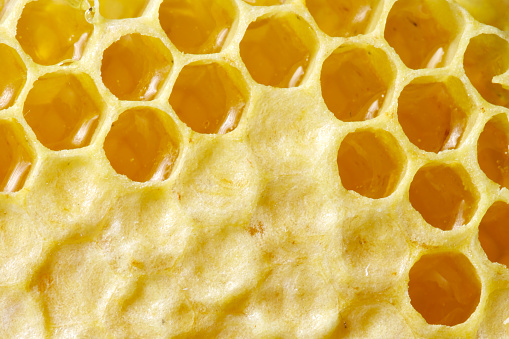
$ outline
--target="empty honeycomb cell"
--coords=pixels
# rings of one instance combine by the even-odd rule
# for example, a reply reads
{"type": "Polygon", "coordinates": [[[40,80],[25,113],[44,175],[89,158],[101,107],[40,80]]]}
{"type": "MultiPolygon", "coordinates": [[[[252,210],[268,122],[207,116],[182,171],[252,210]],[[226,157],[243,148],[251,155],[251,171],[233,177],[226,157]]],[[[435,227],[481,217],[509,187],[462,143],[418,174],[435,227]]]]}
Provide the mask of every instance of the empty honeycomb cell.
{"type": "Polygon", "coordinates": [[[507,10],[509,7],[509,0],[454,0],[466,9],[477,20],[485,24],[497,27],[502,30],[509,31],[509,11],[507,10]]]}
{"type": "Polygon", "coordinates": [[[185,53],[200,54],[206,54],[219,52],[225,43],[230,32],[235,18],[235,10],[231,0],[166,0],[162,2],[159,11],[159,19],[161,26],[174,45],[181,51],[185,53]]]}
{"type": "Polygon", "coordinates": [[[172,90],[169,102],[181,120],[198,133],[213,133],[224,134],[235,129],[240,119],[247,100],[247,92],[244,84],[240,84],[241,90],[229,74],[237,70],[228,68],[216,63],[205,64],[197,63],[185,66],[180,73],[172,90]]]}
{"type": "Polygon", "coordinates": [[[439,164],[423,166],[415,175],[410,187],[409,198],[411,204],[422,216],[426,222],[435,227],[445,230],[449,230],[467,224],[470,220],[476,209],[477,205],[477,192],[473,191],[472,184],[463,168],[456,166],[450,166],[439,164]]]}
{"type": "Polygon", "coordinates": [[[79,148],[89,145],[100,120],[103,103],[92,79],[86,74],[74,74],[52,73],[39,78],[34,84],[25,101],[23,109],[24,118],[30,126],[41,143],[48,148],[55,151],[79,148]]]}
{"type": "Polygon", "coordinates": [[[504,187],[509,188],[509,156],[508,152],[509,146],[508,134],[509,128],[509,123],[505,114],[499,114],[486,123],[483,131],[480,135],[478,141],[477,150],[478,162],[480,167],[486,175],[493,181],[504,187]]]}
{"type": "Polygon", "coordinates": [[[321,84],[322,96],[329,110],[339,119],[343,121],[360,121],[372,119],[377,116],[384,103],[388,88],[393,76],[387,57],[381,50],[371,48],[351,47],[340,47],[330,56],[324,62],[321,73],[321,84]]]}
{"type": "Polygon", "coordinates": [[[495,35],[482,34],[471,39],[464,55],[464,66],[465,72],[472,84],[485,100],[493,104],[503,106],[509,108],[509,90],[504,87],[493,78],[502,74],[509,69],[509,43],[505,40],[495,35]]]}
{"type": "Polygon", "coordinates": [[[252,78],[257,82],[264,85],[284,88],[297,86],[302,82],[313,55],[316,43],[316,36],[307,23],[300,17],[290,14],[260,18],[249,25],[240,44],[240,55],[252,78]]]}
{"type": "Polygon", "coordinates": [[[245,2],[254,6],[270,6],[284,4],[286,0],[244,0],[245,2]]]}
{"type": "Polygon", "coordinates": [[[413,0],[400,0],[394,4],[388,16],[385,29],[385,39],[395,50],[407,67],[414,69],[425,68],[433,68],[445,66],[446,57],[451,43],[454,39],[457,29],[457,22],[447,2],[443,1],[413,0]]]}
{"type": "Polygon", "coordinates": [[[99,3],[99,12],[104,18],[113,19],[133,18],[141,16],[146,7],[148,3],[148,0],[101,0],[99,3]]]}
{"type": "Polygon", "coordinates": [[[121,100],[125,100],[136,101],[136,100],[147,101],[152,100],[157,94],[159,89],[169,73],[173,62],[171,54],[159,39],[139,34],[129,34],[122,37],[111,45],[104,51],[101,69],[101,74],[104,84],[115,96],[121,100]]]}
{"type": "Polygon", "coordinates": [[[509,267],[509,204],[502,202],[496,202],[488,209],[479,226],[479,241],[489,260],[503,264],[509,267]]]}
{"type": "Polygon", "coordinates": [[[390,133],[380,130],[373,131],[369,130],[364,130],[351,133],[345,137],[340,147],[337,159],[338,167],[342,185],[348,190],[352,190],[364,196],[375,199],[386,197],[392,194],[399,182],[406,160],[396,140],[390,133]]]}
{"type": "Polygon", "coordinates": [[[475,268],[467,257],[460,253],[451,252],[424,255],[414,264],[409,273],[409,282],[408,293],[410,297],[412,306],[418,311],[429,324],[453,326],[465,322],[475,310],[480,301],[481,283],[475,268]]]}
{"type": "Polygon", "coordinates": [[[405,87],[399,97],[398,106],[398,120],[409,140],[418,147],[425,151],[437,153],[444,150],[453,149],[457,148],[460,142],[466,127],[467,121],[467,115],[459,106],[451,95],[445,83],[439,82],[433,82],[431,83],[413,83],[405,87]]]}
{"type": "Polygon", "coordinates": [[[32,166],[33,160],[33,154],[26,142],[26,137],[21,127],[16,123],[2,121],[0,124],[0,192],[9,193],[20,190],[23,186],[32,166]]]}
{"type": "Polygon", "coordinates": [[[56,64],[65,60],[80,60],[88,40],[93,31],[93,26],[85,20],[85,10],[70,5],[69,1],[59,0],[40,0],[30,2],[24,7],[23,12],[17,24],[16,37],[24,51],[36,62],[43,65],[49,65],[56,64]]]}
{"type": "Polygon", "coordinates": [[[134,181],[142,182],[149,181],[162,181],[169,177],[179,154],[180,142],[180,136],[176,125],[166,113],[155,109],[147,108],[139,108],[126,111],[119,116],[118,120],[114,122],[104,142],[104,151],[111,165],[116,172],[123,175],[134,181]]]}
{"type": "Polygon", "coordinates": [[[14,102],[18,96],[27,79],[27,69],[17,52],[12,48],[4,44],[0,44],[0,64],[2,64],[2,73],[0,77],[0,110],[7,108],[13,105],[14,102]]]}
{"type": "Polygon", "coordinates": [[[365,33],[367,30],[372,17],[378,6],[379,0],[306,0],[307,7],[320,29],[330,36],[339,37],[347,37],[365,33]]]}

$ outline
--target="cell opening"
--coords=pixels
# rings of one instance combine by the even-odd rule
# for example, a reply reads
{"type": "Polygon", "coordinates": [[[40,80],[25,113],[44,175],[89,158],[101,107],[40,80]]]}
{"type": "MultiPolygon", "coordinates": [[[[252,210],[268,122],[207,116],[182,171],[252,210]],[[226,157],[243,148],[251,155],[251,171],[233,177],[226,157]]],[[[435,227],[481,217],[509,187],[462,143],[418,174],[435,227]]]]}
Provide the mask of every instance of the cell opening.
{"type": "Polygon", "coordinates": [[[465,170],[458,165],[452,166],[440,164],[426,165],[417,171],[410,186],[409,197],[410,202],[414,209],[418,211],[427,223],[442,230],[447,231],[467,224],[475,212],[477,205],[477,194],[465,170]]]}
{"type": "Polygon", "coordinates": [[[287,1],[285,0],[244,0],[244,2],[254,6],[267,6],[280,5],[285,3],[287,1]]]}
{"type": "Polygon", "coordinates": [[[79,60],[83,54],[87,41],[90,37],[93,31],[93,25],[87,22],[84,10],[70,5],[68,1],[50,0],[40,0],[27,3],[17,24],[16,38],[25,52],[37,63],[43,65],[51,65],[56,64],[65,60],[79,60]]]}
{"type": "Polygon", "coordinates": [[[150,108],[137,108],[124,111],[113,124],[105,140],[103,148],[111,165],[116,172],[138,182],[155,181],[162,181],[167,179],[171,174],[180,152],[180,135],[177,127],[171,118],[164,112],[150,108]]]}
{"type": "Polygon", "coordinates": [[[505,84],[505,89],[502,84],[498,83],[495,77],[504,73],[509,69],[509,43],[505,40],[495,35],[482,34],[471,39],[464,55],[464,70],[470,81],[484,99],[492,104],[509,108],[509,84],[505,84]]]}
{"type": "Polygon", "coordinates": [[[351,133],[347,135],[341,144],[338,154],[337,161],[339,173],[343,187],[370,198],[377,199],[386,197],[393,193],[399,183],[406,161],[406,159],[399,146],[396,140],[390,133],[380,130],[365,130],[351,133]]]}
{"type": "Polygon", "coordinates": [[[110,19],[116,19],[133,18],[140,17],[145,9],[149,1],[147,0],[101,0],[99,3],[99,11],[101,15],[105,18],[110,19]]]}
{"type": "Polygon", "coordinates": [[[465,322],[475,310],[480,301],[481,289],[481,283],[475,268],[467,257],[461,253],[447,252],[445,253],[428,254],[423,256],[414,264],[409,273],[409,282],[408,293],[415,310],[421,314],[428,324],[454,326],[465,322]]]}
{"type": "Polygon", "coordinates": [[[377,9],[379,2],[378,0],[341,0],[337,1],[325,0],[306,0],[307,7],[320,29],[327,34],[334,37],[348,37],[366,33],[372,18],[377,9]]]}
{"type": "Polygon", "coordinates": [[[169,73],[173,63],[171,54],[159,39],[135,33],[122,36],[119,40],[115,42],[104,51],[102,62],[101,71],[102,80],[105,85],[115,96],[121,100],[140,101],[149,101],[154,99],[169,73]]]}
{"type": "Polygon", "coordinates": [[[291,14],[285,14],[280,16],[262,17],[249,25],[240,44],[240,55],[252,78],[257,82],[263,85],[283,88],[287,88],[299,86],[305,76],[308,67],[315,51],[316,37],[306,21],[299,17],[291,14]]]}
{"type": "Polygon", "coordinates": [[[484,216],[479,226],[479,233],[478,237],[481,245],[489,260],[498,263],[503,264],[509,267],[509,204],[500,201],[493,204],[488,210],[484,216]]]}
{"type": "Polygon", "coordinates": [[[0,192],[6,193],[10,193],[18,191],[23,187],[33,163],[33,154],[26,142],[26,137],[22,128],[19,124],[10,122],[9,123],[1,121],[0,124],[0,192]]]}
{"type": "MultiPolygon", "coordinates": [[[[458,148],[467,127],[467,115],[449,89],[447,84],[442,82],[428,82],[422,83],[414,82],[404,88],[398,99],[398,120],[409,140],[415,145],[424,151],[437,153],[441,151],[458,148]]],[[[462,104],[469,101],[460,81],[456,78],[453,82],[456,87],[460,87],[461,93],[464,94],[461,99],[462,104]]]]}
{"type": "Polygon", "coordinates": [[[230,0],[166,0],[162,2],[159,11],[159,19],[161,26],[166,33],[168,37],[177,48],[184,53],[199,54],[206,54],[219,52],[227,40],[236,16],[234,7],[230,0]]]}
{"type": "Polygon", "coordinates": [[[193,130],[199,133],[209,133],[225,134],[235,129],[239,122],[247,102],[248,93],[239,71],[230,67],[225,67],[217,63],[201,64],[194,64],[186,65],[180,72],[172,91],[169,102],[181,120],[193,130]]]}
{"type": "Polygon", "coordinates": [[[38,140],[46,147],[55,151],[79,148],[89,145],[101,118],[103,103],[92,79],[86,74],[67,74],[53,73],[40,78],[35,82],[24,103],[23,116],[34,132],[38,140]]]}
{"type": "Polygon", "coordinates": [[[14,103],[26,82],[27,76],[27,70],[25,65],[16,51],[12,48],[4,44],[0,44],[0,63],[2,66],[2,73],[0,77],[0,110],[11,107],[14,103]]]}
{"type": "Polygon", "coordinates": [[[378,115],[383,106],[389,86],[393,78],[392,68],[387,57],[383,51],[366,46],[360,47],[349,46],[339,48],[325,60],[322,67],[321,76],[321,86],[322,96],[327,107],[341,121],[360,121],[372,119],[378,115]]]}
{"type": "Polygon", "coordinates": [[[505,114],[499,114],[487,122],[482,133],[480,134],[477,145],[477,154],[479,166],[489,179],[504,187],[509,188],[509,156],[508,152],[509,148],[509,141],[508,137],[509,125],[507,117],[505,114]]]}
{"type": "Polygon", "coordinates": [[[503,31],[509,31],[509,11],[507,10],[509,3],[507,0],[484,0],[480,1],[464,0],[454,0],[464,8],[477,20],[482,23],[496,27],[503,31]]]}
{"type": "Polygon", "coordinates": [[[453,41],[458,30],[458,22],[448,3],[444,2],[421,0],[400,0],[395,3],[389,13],[387,20],[384,34],[386,40],[395,50],[407,67],[414,69],[427,68],[436,68],[445,66],[450,46],[453,41]]]}

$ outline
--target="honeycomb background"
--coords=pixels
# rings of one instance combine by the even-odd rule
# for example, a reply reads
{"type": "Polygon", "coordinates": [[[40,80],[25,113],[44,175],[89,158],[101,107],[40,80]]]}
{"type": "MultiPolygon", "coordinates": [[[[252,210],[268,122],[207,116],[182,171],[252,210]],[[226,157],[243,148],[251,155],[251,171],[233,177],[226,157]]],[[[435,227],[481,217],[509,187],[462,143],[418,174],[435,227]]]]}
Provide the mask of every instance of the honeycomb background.
{"type": "Polygon", "coordinates": [[[509,5],[508,1],[388,0],[337,1],[301,0],[178,0],[12,1],[0,2],[0,294],[0,332],[4,338],[157,338],[178,337],[217,338],[509,337],[509,144],[509,5]]]}

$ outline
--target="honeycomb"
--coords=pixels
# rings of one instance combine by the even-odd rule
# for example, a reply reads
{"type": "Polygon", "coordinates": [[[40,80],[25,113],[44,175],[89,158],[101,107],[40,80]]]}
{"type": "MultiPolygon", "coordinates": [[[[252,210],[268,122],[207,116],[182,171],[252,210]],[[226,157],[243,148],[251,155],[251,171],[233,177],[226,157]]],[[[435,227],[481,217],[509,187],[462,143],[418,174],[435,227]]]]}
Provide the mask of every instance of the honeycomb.
{"type": "Polygon", "coordinates": [[[0,2],[0,335],[4,338],[509,338],[509,0],[7,0],[0,2]]]}

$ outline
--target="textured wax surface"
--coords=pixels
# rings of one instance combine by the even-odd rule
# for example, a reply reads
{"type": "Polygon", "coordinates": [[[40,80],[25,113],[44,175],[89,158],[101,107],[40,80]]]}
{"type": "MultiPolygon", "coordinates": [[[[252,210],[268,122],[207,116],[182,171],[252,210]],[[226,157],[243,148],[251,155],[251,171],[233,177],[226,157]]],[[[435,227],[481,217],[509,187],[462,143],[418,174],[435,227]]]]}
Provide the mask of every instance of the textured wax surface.
{"type": "Polygon", "coordinates": [[[95,0],[0,1],[0,337],[5,338],[472,338],[509,338],[509,182],[509,2],[505,0],[283,0],[95,0]]]}

